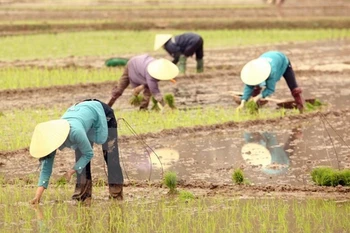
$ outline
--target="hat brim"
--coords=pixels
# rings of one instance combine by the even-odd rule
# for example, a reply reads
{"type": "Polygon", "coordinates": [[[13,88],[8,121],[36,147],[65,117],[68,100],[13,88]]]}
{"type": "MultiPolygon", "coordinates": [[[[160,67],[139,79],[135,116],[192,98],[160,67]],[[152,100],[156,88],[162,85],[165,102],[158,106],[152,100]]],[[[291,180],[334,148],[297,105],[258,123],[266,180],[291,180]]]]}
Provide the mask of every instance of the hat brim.
{"type": "Polygon", "coordinates": [[[54,120],[41,123],[36,126],[33,133],[31,142],[30,147],[30,154],[35,158],[40,158],[44,157],[48,155],[62,145],[67,138],[70,130],[70,126],[67,120],[61,119],[59,120],[54,120]]]}
{"type": "Polygon", "coordinates": [[[245,84],[254,86],[259,84],[266,80],[269,76],[271,72],[271,65],[266,59],[260,58],[249,61],[242,69],[241,72],[241,79],[245,84]]]}
{"type": "Polygon", "coordinates": [[[171,40],[172,35],[170,34],[157,34],[155,38],[154,49],[155,51],[162,47],[170,38],[171,40]]]}
{"type": "Polygon", "coordinates": [[[170,80],[174,78],[179,74],[179,70],[177,66],[169,60],[161,58],[162,59],[157,59],[149,63],[148,67],[147,65],[147,70],[150,75],[154,78],[158,80],[170,80]]]}
{"type": "Polygon", "coordinates": [[[270,164],[271,162],[271,154],[269,150],[265,147],[259,144],[255,143],[247,143],[242,147],[241,152],[243,158],[248,164],[253,165],[260,165],[264,167],[270,164]]]}

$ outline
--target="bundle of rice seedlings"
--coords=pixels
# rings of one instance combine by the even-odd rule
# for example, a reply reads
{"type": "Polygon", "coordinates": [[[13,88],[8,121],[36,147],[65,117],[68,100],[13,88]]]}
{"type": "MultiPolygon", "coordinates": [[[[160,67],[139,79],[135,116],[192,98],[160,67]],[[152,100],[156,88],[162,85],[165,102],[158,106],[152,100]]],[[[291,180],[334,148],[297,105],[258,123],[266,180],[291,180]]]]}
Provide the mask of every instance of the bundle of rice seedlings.
{"type": "Polygon", "coordinates": [[[251,100],[247,102],[246,105],[246,109],[247,109],[249,114],[254,115],[258,114],[259,107],[257,103],[252,100],[251,100]]]}
{"type": "Polygon", "coordinates": [[[175,100],[173,95],[169,93],[169,94],[164,95],[164,99],[166,104],[168,104],[168,105],[171,109],[175,109],[176,108],[175,105],[175,100]]]}
{"type": "Polygon", "coordinates": [[[156,111],[160,111],[160,109],[158,105],[158,102],[152,95],[151,100],[153,104],[152,108],[150,109],[156,111]]]}
{"type": "Polygon", "coordinates": [[[139,107],[143,99],[143,96],[141,95],[134,96],[134,94],[129,101],[130,104],[137,107],[138,105],[139,107]]]}

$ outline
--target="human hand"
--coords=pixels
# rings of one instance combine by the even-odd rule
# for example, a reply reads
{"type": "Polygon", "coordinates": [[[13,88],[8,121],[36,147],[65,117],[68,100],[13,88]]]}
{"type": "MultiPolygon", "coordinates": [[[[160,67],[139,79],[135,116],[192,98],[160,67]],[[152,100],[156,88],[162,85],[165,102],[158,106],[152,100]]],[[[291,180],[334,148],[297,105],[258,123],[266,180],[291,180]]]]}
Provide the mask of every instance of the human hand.
{"type": "Polygon", "coordinates": [[[260,99],[262,98],[262,95],[260,94],[258,95],[254,97],[253,96],[253,100],[256,104],[259,100],[260,99]]]}
{"type": "Polygon", "coordinates": [[[140,85],[136,87],[132,90],[132,94],[135,96],[138,96],[140,92],[144,90],[145,86],[144,85],[140,85]]]}
{"type": "Polygon", "coordinates": [[[72,169],[72,170],[67,171],[67,172],[61,177],[67,181],[67,184],[69,182],[72,176],[76,171],[72,169]]]}
{"type": "Polygon", "coordinates": [[[241,101],[240,105],[236,108],[236,111],[240,111],[244,108],[246,100],[245,102],[245,100],[241,100],[241,101]]]}
{"type": "Polygon", "coordinates": [[[40,202],[40,198],[36,197],[34,198],[30,201],[31,206],[32,205],[38,205],[40,202]]]}

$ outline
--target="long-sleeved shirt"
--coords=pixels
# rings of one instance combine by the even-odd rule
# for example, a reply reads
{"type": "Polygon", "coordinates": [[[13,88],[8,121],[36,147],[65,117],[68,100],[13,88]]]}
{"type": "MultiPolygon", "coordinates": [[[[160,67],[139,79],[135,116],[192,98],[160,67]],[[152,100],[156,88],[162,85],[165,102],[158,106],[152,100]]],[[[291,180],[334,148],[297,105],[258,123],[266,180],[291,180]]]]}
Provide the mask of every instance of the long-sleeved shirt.
{"type": "MultiPolygon", "coordinates": [[[[93,149],[90,142],[101,144],[106,142],[108,134],[108,129],[106,117],[104,110],[100,102],[96,101],[86,101],[73,106],[68,109],[61,118],[67,120],[70,126],[70,130],[67,139],[59,149],[62,149],[68,147],[74,150],[79,149],[82,154],[81,158],[76,163],[73,168],[75,170],[80,174],[85,167],[89,163],[93,156],[93,149]]],[[[40,177],[38,185],[47,188],[52,171],[54,159],[56,154],[56,150],[42,160],[40,177]]]]}
{"type": "Polygon", "coordinates": [[[187,57],[192,56],[194,52],[195,51],[191,48],[196,45],[199,40],[202,39],[200,35],[193,33],[190,32],[179,35],[178,35],[172,38],[164,44],[164,49],[174,58],[173,62],[174,64],[178,63],[179,58],[181,54],[183,54],[187,57]]]}
{"type": "MultiPolygon", "coordinates": [[[[263,87],[263,86],[267,87],[262,91],[262,98],[269,96],[275,92],[275,87],[277,82],[279,81],[286,70],[289,64],[289,60],[285,54],[281,52],[277,51],[270,51],[263,54],[259,57],[265,59],[270,63],[271,67],[271,72],[269,76],[263,83],[259,84],[259,86],[263,87]]],[[[241,99],[247,101],[251,96],[253,92],[254,88],[254,86],[249,85],[245,85],[241,99]]]]}
{"type": "Polygon", "coordinates": [[[125,68],[128,71],[124,73],[118,85],[113,89],[112,94],[112,98],[117,98],[121,96],[128,84],[127,79],[128,79],[132,87],[134,88],[140,85],[147,86],[152,94],[158,102],[162,97],[161,93],[158,86],[158,80],[154,78],[148,73],[147,68],[150,63],[156,59],[146,54],[142,54],[144,55],[135,56],[130,59],[127,64],[125,68]]]}

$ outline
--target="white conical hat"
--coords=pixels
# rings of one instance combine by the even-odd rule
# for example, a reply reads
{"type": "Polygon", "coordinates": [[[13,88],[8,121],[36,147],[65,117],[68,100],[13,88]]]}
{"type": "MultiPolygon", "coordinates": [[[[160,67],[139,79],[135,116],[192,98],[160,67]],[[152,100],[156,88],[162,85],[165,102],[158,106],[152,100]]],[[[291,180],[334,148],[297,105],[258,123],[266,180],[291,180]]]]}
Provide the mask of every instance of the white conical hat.
{"type": "Polygon", "coordinates": [[[254,143],[247,143],[242,147],[241,152],[243,159],[250,165],[260,165],[263,167],[265,167],[271,163],[271,154],[269,150],[265,147],[260,144],[254,143]]]}
{"type": "Polygon", "coordinates": [[[157,50],[163,46],[172,36],[171,34],[157,34],[155,37],[154,50],[157,50]]]}
{"type": "Polygon", "coordinates": [[[241,71],[241,79],[245,84],[254,86],[259,84],[266,80],[269,76],[271,72],[271,66],[269,62],[265,59],[263,58],[259,58],[250,61],[246,64],[245,65],[241,71]]]}
{"type": "Polygon", "coordinates": [[[179,74],[179,70],[177,66],[169,60],[162,58],[150,62],[147,68],[148,73],[154,78],[160,80],[170,80],[174,78],[179,74]]]}
{"type": "Polygon", "coordinates": [[[61,119],[59,120],[54,120],[41,123],[36,126],[33,133],[31,142],[30,147],[30,153],[33,157],[37,158],[41,158],[46,156],[61,146],[67,138],[70,130],[70,126],[67,120],[61,119]]]}

